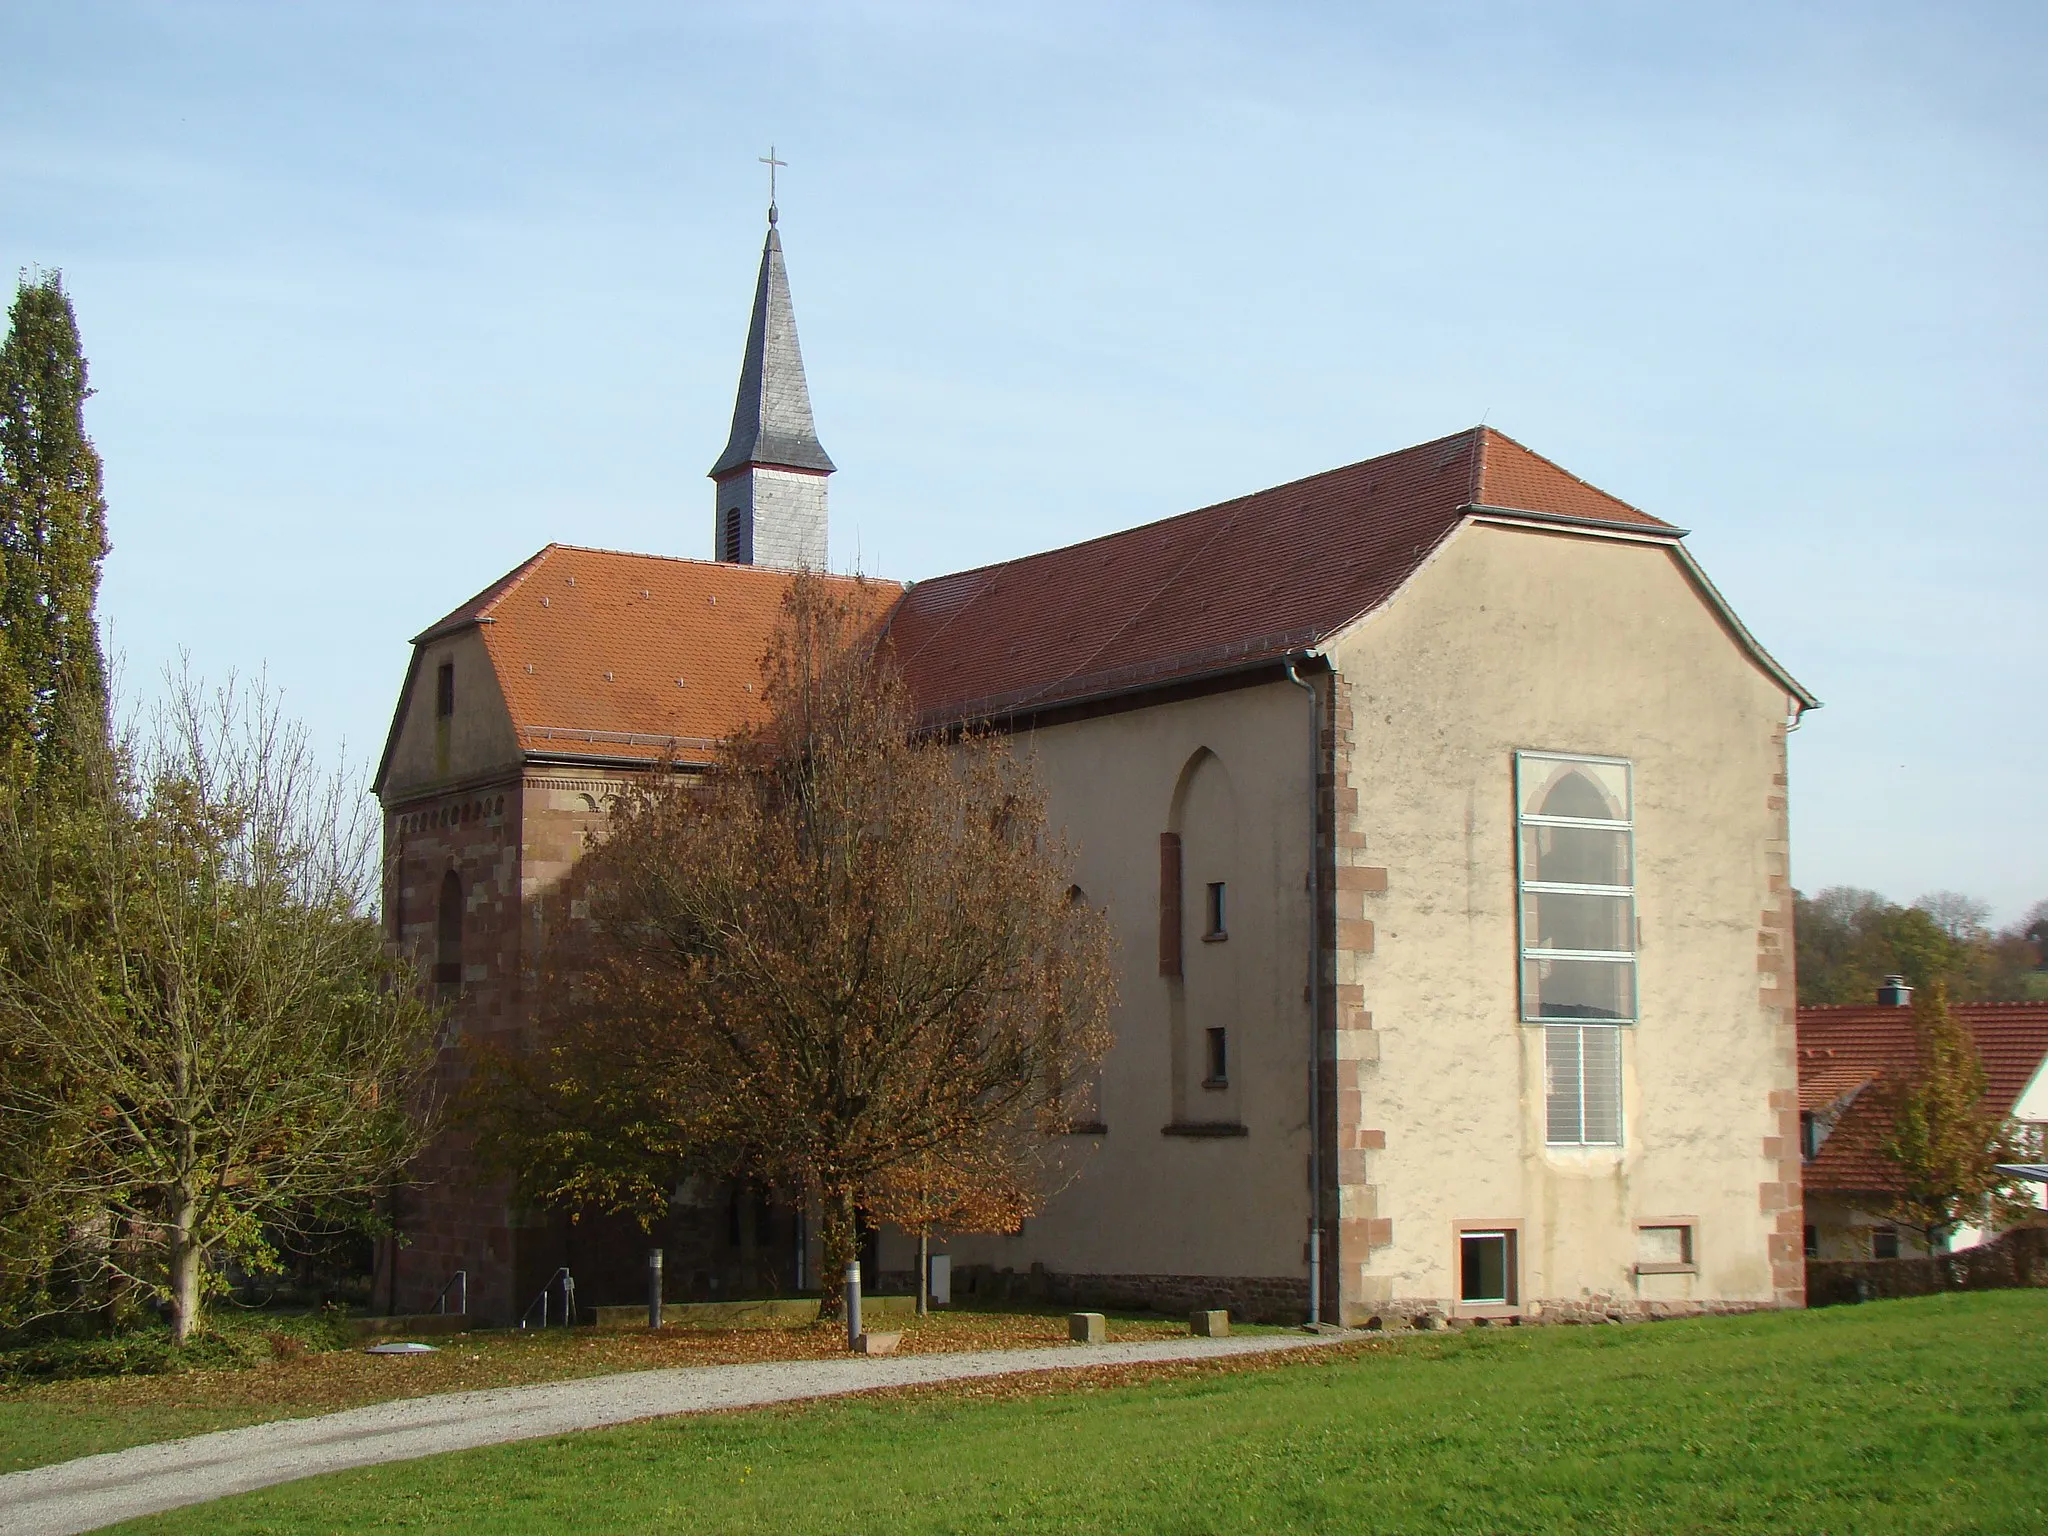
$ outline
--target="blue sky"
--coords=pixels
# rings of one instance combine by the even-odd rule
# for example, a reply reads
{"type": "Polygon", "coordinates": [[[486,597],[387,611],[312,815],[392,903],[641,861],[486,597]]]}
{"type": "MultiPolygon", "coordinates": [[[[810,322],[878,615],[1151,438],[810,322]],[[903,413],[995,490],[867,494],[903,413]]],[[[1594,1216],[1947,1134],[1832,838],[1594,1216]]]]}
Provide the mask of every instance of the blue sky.
{"type": "Polygon", "coordinates": [[[2048,893],[2048,545],[2042,512],[2048,477],[2048,11],[2036,5],[1242,4],[118,4],[0,0],[0,267],[61,266],[78,308],[98,390],[89,422],[106,460],[113,540],[101,608],[134,694],[183,650],[204,675],[262,668],[324,741],[368,757],[380,746],[411,634],[550,539],[708,556],[711,462],[724,441],[761,229],[765,147],[782,151],[784,233],[821,436],[835,458],[833,563],[914,578],[1098,534],[1488,421],[1613,492],[1693,531],[1692,548],[1763,641],[1828,703],[1794,738],[1795,879],[1806,888],[1854,882],[1905,900],[1942,886],[1981,894],[2002,921],[2048,893]]]}

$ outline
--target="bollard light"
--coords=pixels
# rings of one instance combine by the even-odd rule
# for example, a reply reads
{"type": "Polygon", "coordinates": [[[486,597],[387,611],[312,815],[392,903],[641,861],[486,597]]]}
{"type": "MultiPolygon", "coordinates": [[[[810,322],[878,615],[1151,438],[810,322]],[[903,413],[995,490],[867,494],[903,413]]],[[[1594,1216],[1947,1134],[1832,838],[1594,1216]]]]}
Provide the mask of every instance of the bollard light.
{"type": "Polygon", "coordinates": [[[847,1323],[849,1351],[858,1349],[860,1337],[863,1331],[861,1316],[861,1279],[859,1262],[857,1258],[848,1262],[845,1274],[845,1307],[847,1323]]]}

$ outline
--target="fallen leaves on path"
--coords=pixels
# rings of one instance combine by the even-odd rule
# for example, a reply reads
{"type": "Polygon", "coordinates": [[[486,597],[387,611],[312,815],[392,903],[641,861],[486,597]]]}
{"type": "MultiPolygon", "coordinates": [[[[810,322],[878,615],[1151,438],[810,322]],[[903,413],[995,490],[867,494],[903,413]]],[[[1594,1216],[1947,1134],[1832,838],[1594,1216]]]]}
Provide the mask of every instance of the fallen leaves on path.
{"type": "MultiPolygon", "coordinates": [[[[368,1356],[358,1350],[312,1353],[244,1369],[198,1370],[165,1375],[106,1377],[0,1388],[0,1398],[110,1411],[133,1407],[260,1411],[261,1417],[300,1417],[407,1397],[531,1384],[627,1371],[844,1357],[846,1350],[842,1323],[795,1326],[758,1325],[719,1330],[675,1327],[663,1329],[492,1331],[430,1339],[437,1352],[410,1356],[368,1356]]],[[[877,1328],[903,1332],[901,1354],[1043,1347],[1067,1342],[1065,1314],[941,1312],[925,1317],[887,1315],[875,1319],[877,1328]]],[[[1117,1341],[1186,1337],[1185,1323],[1162,1319],[1112,1319],[1109,1337],[1117,1341]]]]}

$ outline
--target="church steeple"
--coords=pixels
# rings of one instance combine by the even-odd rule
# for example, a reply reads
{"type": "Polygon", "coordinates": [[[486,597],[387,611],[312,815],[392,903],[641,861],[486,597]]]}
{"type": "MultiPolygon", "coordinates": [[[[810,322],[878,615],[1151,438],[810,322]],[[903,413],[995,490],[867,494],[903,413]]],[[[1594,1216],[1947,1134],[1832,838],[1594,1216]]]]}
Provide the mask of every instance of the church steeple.
{"type": "Polygon", "coordinates": [[[836,469],[816,435],[777,225],[778,216],[771,191],[769,226],[761,258],[747,343],[728,443],[709,473],[716,483],[715,558],[740,563],[823,569],[827,553],[826,477],[836,469]]]}

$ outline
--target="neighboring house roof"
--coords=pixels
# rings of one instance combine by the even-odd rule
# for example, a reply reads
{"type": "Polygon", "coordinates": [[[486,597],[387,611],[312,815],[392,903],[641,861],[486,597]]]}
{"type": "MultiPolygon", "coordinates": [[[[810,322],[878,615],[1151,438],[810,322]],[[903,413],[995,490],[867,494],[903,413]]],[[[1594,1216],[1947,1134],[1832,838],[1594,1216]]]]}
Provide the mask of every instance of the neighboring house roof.
{"type": "MultiPolygon", "coordinates": [[[[1458,527],[1476,515],[1569,524],[1667,541],[1683,556],[1680,530],[1580,480],[1496,430],[1479,428],[1077,545],[916,583],[889,622],[889,638],[919,705],[932,720],[998,719],[1109,694],[1267,664],[1320,644],[1390,599],[1458,527]]],[[[1768,668],[1778,672],[1700,576],[1703,591],[1768,668]]]]}
{"type": "MultiPolygon", "coordinates": [[[[426,643],[472,627],[479,627],[525,756],[648,762],[670,755],[685,761],[706,761],[717,741],[760,716],[760,665],[794,572],[772,568],[651,556],[552,544],[414,638],[415,660],[426,643]]],[[[899,584],[830,576],[827,580],[855,594],[877,620],[903,592],[899,584]]]]}
{"type": "MultiPolygon", "coordinates": [[[[1877,1193],[1892,1188],[1896,1168],[1878,1151],[1891,1129],[1890,1115],[1877,1094],[1859,1092],[1891,1073],[1910,1074],[1918,1060],[1911,1007],[1869,1005],[1800,1007],[1798,1014],[1800,1108],[1821,1113],[1855,1094],[1803,1175],[1807,1189],[1877,1193]]],[[[1966,1002],[1950,1004],[1952,1013],[1970,1030],[1986,1069],[1985,1110],[2007,1117],[2048,1056],[2048,1002],[1966,1002]]]]}

